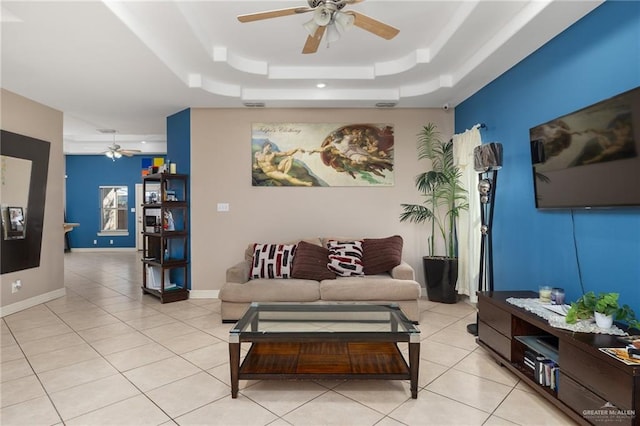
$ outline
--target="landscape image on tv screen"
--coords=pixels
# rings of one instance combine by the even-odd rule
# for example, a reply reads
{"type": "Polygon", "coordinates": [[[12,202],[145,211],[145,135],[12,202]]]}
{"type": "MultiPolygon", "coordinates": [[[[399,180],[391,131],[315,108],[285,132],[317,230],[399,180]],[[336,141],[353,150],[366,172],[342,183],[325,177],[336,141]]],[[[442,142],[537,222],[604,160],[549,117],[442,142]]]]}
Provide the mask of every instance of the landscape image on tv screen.
{"type": "Polygon", "coordinates": [[[541,208],[640,206],[640,192],[637,187],[640,180],[640,87],[632,90],[580,110],[554,119],[530,129],[530,136],[536,206],[541,208]]]}

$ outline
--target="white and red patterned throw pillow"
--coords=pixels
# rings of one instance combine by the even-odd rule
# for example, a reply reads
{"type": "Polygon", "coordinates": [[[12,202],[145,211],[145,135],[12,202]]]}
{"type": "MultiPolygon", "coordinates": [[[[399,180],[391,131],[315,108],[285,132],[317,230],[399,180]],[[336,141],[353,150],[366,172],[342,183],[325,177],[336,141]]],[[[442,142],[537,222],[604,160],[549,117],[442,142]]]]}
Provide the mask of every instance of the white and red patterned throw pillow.
{"type": "Polygon", "coordinates": [[[288,245],[286,244],[255,244],[254,249],[252,263],[251,279],[266,278],[270,279],[277,278],[290,278],[291,274],[292,263],[296,247],[295,244],[288,245]]]}
{"type": "Polygon", "coordinates": [[[327,247],[329,251],[329,262],[327,266],[330,270],[340,276],[361,276],[364,274],[363,269],[362,257],[363,253],[362,246],[362,241],[357,241],[341,242],[332,240],[327,243],[327,247]]]}

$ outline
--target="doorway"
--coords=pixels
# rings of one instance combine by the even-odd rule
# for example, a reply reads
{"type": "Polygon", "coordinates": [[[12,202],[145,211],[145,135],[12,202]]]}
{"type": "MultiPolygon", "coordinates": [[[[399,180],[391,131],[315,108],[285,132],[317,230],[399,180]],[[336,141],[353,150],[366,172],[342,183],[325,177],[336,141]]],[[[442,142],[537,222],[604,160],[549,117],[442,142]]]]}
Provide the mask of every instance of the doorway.
{"type": "Polygon", "coordinates": [[[143,185],[140,183],[135,183],[135,210],[136,222],[135,226],[136,240],[136,249],[140,252],[143,248],[143,210],[142,205],[144,201],[143,194],[143,185]]]}

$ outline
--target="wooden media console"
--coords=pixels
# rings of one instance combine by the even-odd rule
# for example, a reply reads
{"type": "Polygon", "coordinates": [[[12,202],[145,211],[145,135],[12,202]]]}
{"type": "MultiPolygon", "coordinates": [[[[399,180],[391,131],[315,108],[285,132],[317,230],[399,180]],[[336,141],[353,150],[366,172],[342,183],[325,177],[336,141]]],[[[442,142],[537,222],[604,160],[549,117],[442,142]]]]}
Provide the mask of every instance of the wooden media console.
{"type": "Polygon", "coordinates": [[[621,348],[626,345],[619,337],[605,334],[578,333],[553,327],[543,318],[507,302],[508,298],[537,298],[539,294],[529,291],[496,291],[478,293],[478,344],[484,348],[503,366],[511,371],[559,409],[580,424],[640,425],[638,408],[640,400],[640,365],[628,365],[603,352],[599,348],[621,348]],[[543,384],[546,378],[539,376],[539,368],[547,368],[549,373],[554,372],[556,377],[548,377],[550,385],[543,384]],[[538,359],[533,369],[530,361],[532,352],[538,359]],[[548,368],[541,364],[548,363],[548,368]]]}

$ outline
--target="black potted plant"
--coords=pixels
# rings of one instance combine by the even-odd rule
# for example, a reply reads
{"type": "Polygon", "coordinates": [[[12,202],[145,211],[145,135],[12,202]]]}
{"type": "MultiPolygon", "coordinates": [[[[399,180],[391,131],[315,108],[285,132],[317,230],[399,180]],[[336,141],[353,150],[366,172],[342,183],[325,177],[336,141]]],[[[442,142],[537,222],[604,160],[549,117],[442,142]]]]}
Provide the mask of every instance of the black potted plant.
{"type": "Polygon", "coordinates": [[[454,163],[452,141],[444,142],[440,139],[440,134],[433,123],[428,123],[417,136],[418,160],[427,159],[431,161],[431,169],[418,175],[415,180],[415,184],[423,199],[422,204],[401,204],[403,211],[400,216],[401,223],[407,221],[420,224],[428,223],[431,232],[428,238],[428,255],[423,257],[423,262],[428,299],[433,301],[447,303],[456,303],[457,299],[456,285],[458,272],[457,243],[455,221],[461,211],[468,209],[467,191],[460,185],[461,171],[454,163]],[[438,256],[438,248],[442,250],[438,256]]]}

